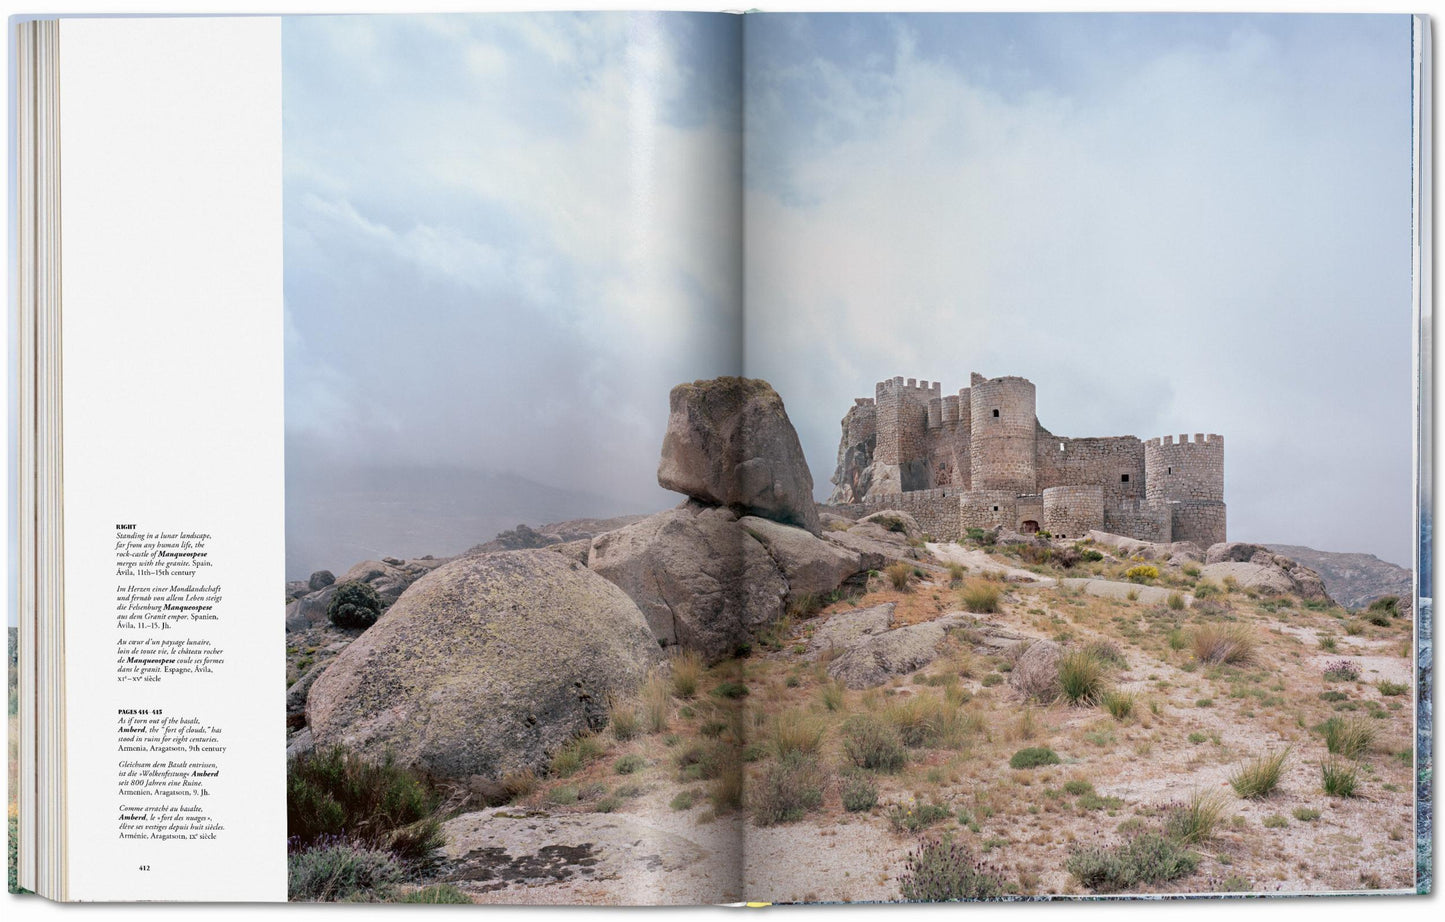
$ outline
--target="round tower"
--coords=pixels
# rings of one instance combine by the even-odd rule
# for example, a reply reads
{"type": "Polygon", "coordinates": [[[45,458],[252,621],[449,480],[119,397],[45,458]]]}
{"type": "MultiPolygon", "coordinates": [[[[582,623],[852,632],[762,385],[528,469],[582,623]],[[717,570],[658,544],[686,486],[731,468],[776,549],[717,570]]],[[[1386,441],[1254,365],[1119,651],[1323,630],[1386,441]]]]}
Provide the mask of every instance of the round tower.
{"type": "Polygon", "coordinates": [[[1195,434],[1192,443],[1187,434],[1181,434],[1176,443],[1173,436],[1147,440],[1144,444],[1146,499],[1151,501],[1204,502],[1222,502],[1224,493],[1223,468],[1224,440],[1220,434],[1195,434]]]}
{"type": "Polygon", "coordinates": [[[1037,491],[1036,450],[1037,431],[1035,385],[1027,379],[1009,376],[984,380],[975,379],[969,390],[970,412],[970,462],[973,489],[1011,491],[1016,494],[1031,494],[1037,491]]]}

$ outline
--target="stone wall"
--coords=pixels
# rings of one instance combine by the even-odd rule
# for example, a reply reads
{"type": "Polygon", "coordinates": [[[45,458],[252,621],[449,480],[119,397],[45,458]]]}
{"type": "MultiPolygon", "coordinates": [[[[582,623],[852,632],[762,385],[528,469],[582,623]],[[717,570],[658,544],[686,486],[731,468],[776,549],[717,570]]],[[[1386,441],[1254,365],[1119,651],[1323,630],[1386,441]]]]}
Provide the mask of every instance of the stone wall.
{"type": "Polygon", "coordinates": [[[1146,475],[1146,498],[1158,501],[1223,502],[1223,473],[1224,439],[1219,434],[1195,434],[1192,443],[1187,434],[1181,434],[1177,443],[1173,436],[1151,439],[1144,443],[1146,475]]]}
{"type": "Polygon", "coordinates": [[[1170,504],[1172,541],[1191,541],[1206,549],[1212,545],[1226,540],[1226,505],[1221,502],[1175,502],[1170,504]]]}
{"type": "Polygon", "coordinates": [[[1172,510],[1168,504],[1150,502],[1143,500],[1128,500],[1105,505],[1103,531],[1147,541],[1166,543],[1176,539],[1172,537],[1172,510]]]}
{"type": "Polygon", "coordinates": [[[1081,484],[1099,485],[1103,488],[1106,502],[1145,498],[1146,471],[1144,445],[1138,438],[1131,436],[1074,439],[1055,435],[1040,427],[1037,433],[1036,456],[1038,487],[1042,489],[1058,486],[1081,484]]]}
{"type": "Polygon", "coordinates": [[[1043,520],[1042,527],[1056,537],[1083,538],[1090,530],[1102,528],[1104,523],[1104,489],[1097,485],[1052,486],[1042,492],[1043,520]]]}
{"type": "Polygon", "coordinates": [[[940,488],[873,496],[861,503],[850,504],[845,507],[839,507],[839,511],[862,516],[889,509],[903,511],[913,516],[925,533],[937,541],[952,541],[960,537],[959,512],[958,498],[961,492],[958,488],[940,488]]]}
{"type": "Polygon", "coordinates": [[[998,525],[1012,530],[1017,527],[1016,499],[1018,494],[1010,490],[976,490],[959,494],[960,531],[965,533],[968,528],[991,528],[998,525]]]}
{"type": "Polygon", "coordinates": [[[1008,490],[1015,495],[1037,493],[1036,460],[1036,438],[1038,425],[1035,413],[1035,386],[1025,378],[1009,376],[975,381],[970,388],[970,411],[971,415],[970,452],[971,485],[978,490],[1008,490]]]}

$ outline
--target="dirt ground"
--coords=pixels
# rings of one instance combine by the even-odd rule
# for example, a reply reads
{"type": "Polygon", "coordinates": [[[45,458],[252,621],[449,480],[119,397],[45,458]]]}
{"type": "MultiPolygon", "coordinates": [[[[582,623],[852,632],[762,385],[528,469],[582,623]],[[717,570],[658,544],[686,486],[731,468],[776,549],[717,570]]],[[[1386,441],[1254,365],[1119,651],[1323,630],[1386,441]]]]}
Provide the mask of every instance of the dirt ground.
{"type": "Polygon", "coordinates": [[[1223,810],[1207,836],[1188,845],[1197,867],[1184,877],[1126,888],[1127,893],[1159,892],[1412,890],[1414,885],[1412,688],[1411,623],[1398,618],[1376,626],[1338,607],[1208,585],[1167,566],[1152,584],[1180,594],[1187,607],[1174,607],[1158,593],[1092,592],[1062,579],[1118,580],[1130,562],[1111,559],[1062,571],[974,548],[935,554],[954,571],[924,567],[902,591],[875,576],[866,591],[783,626],[763,649],[705,670],[695,694],[665,702],[665,724],[624,740],[604,730],[575,775],[538,778],[535,790],[505,807],[465,813],[448,822],[447,862],[436,874],[478,901],[512,903],[636,903],[870,901],[900,900],[900,882],[921,843],[948,837],[964,844],[1018,895],[1090,893],[1065,865],[1085,845],[1117,846],[1139,830],[1160,828],[1173,805],[1216,791],[1223,810]],[[986,580],[1001,593],[997,612],[976,614],[983,624],[1074,649],[1103,649],[1111,660],[1106,686],[1130,705],[1122,715],[1098,705],[1025,700],[1009,679],[1014,657],[979,642],[984,631],[954,631],[932,663],[876,689],[847,690],[827,675],[829,652],[810,659],[806,638],[832,615],[894,601],[894,627],[961,612],[964,589],[986,580]],[[911,698],[947,711],[951,729],[939,739],[912,747],[900,772],[859,772],[845,748],[845,720],[861,714],[892,720],[911,698]],[[803,746],[822,772],[820,800],[784,822],[768,821],[757,810],[793,726],[817,731],[803,746]],[[1192,638],[1206,625],[1241,627],[1254,645],[1249,660],[1231,665],[1200,662],[1192,638]],[[1266,797],[1240,797],[1230,782],[1252,760],[1287,750],[1279,783],[1266,797]],[[1333,716],[1364,730],[1368,744],[1355,758],[1329,753],[1321,725],[1333,716]],[[841,803],[845,782],[862,774],[877,788],[877,805],[852,813],[841,803]],[[1322,789],[1323,763],[1350,768],[1357,780],[1354,796],[1331,796],[1322,789]],[[1060,762],[1033,768],[1010,768],[1010,757],[1025,747],[1049,747],[1060,762]],[[709,747],[731,749],[740,761],[712,775],[691,760],[709,747]],[[894,820],[921,806],[938,806],[936,822],[909,830],[894,820]],[[1325,674],[1343,659],[1359,674],[1325,674]]]}

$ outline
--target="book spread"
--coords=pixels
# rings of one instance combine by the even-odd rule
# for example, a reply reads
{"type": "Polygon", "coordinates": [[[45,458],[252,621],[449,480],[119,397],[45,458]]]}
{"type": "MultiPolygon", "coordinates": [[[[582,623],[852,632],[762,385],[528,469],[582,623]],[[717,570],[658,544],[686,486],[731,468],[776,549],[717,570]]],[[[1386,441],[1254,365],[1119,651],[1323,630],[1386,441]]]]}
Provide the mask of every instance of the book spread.
{"type": "Polygon", "coordinates": [[[13,29],[11,524],[11,890],[66,901],[241,901],[664,905],[1430,893],[1432,886],[1430,25],[1420,15],[593,13],[17,19],[13,29]]]}

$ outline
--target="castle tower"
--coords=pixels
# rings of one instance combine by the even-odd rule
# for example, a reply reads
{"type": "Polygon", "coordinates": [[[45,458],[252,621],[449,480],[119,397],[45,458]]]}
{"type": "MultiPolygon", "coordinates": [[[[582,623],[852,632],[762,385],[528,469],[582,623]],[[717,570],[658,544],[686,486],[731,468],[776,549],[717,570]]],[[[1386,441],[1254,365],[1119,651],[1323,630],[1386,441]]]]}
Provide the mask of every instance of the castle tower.
{"type": "Polygon", "coordinates": [[[881,472],[884,484],[889,484],[896,472],[897,484],[891,492],[905,492],[928,488],[929,480],[926,441],[930,401],[941,398],[941,383],[906,379],[900,376],[877,384],[875,390],[877,444],[873,460],[876,465],[886,465],[888,470],[881,472]]]}
{"type": "Polygon", "coordinates": [[[1012,491],[1015,495],[1036,493],[1036,397],[1034,384],[1023,377],[1005,377],[985,379],[974,373],[969,391],[970,411],[970,458],[971,482],[973,490],[1012,491]]]}
{"type": "Polygon", "coordinates": [[[1146,501],[1171,504],[1174,541],[1191,541],[1206,547],[1226,540],[1226,509],[1223,501],[1224,483],[1224,441],[1221,435],[1196,433],[1191,441],[1187,434],[1180,434],[1177,443],[1172,435],[1144,442],[1146,501]]]}

